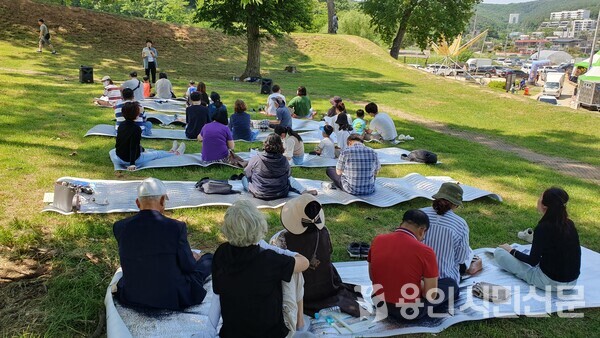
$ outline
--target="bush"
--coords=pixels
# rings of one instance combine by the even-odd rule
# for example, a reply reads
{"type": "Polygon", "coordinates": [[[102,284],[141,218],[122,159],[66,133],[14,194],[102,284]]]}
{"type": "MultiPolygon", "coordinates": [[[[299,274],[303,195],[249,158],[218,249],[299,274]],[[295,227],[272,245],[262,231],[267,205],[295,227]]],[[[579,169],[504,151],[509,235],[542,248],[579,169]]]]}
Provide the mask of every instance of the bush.
{"type": "Polygon", "coordinates": [[[503,81],[491,81],[488,85],[490,88],[500,90],[505,91],[505,82],[503,81]]]}
{"type": "Polygon", "coordinates": [[[339,26],[338,33],[343,34],[354,35],[362,37],[381,45],[382,41],[381,37],[376,33],[372,24],[371,24],[369,16],[357,10],[350,10],[350,11],[339,13],[339,17],[338,26],[339,26]]]}

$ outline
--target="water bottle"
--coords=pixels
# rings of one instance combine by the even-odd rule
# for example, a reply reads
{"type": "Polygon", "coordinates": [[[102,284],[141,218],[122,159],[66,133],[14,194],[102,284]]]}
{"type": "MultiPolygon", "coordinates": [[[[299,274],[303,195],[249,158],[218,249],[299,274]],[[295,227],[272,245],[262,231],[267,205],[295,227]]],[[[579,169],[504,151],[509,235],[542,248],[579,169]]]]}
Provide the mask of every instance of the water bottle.
{"type": "Polygon", "coordinates": [[[337,314],[341,314],[341,310],[339,306],[335,306],[331,307],[322,309],[317,313],[314,314],[315,319],[319,320],[323,320],[327,322],[328,324],[332,324],[336,321],[335,320],[334,316],[337,314]]]}

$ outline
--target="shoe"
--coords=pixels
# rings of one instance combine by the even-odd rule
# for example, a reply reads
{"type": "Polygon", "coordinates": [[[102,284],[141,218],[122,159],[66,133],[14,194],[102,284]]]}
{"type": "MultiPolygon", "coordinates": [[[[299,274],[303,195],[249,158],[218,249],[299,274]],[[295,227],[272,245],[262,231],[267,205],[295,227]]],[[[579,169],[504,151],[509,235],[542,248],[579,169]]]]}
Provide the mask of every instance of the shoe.
{"type": "Polygon", "coordinates": [[[361,258],[361,254],[360,245],[358,242],[353,242],[348,245],[347,250],[348,253],[351,258],[361,258]]]}
{"type": "Polygon", "coordinates": [[[38,53],[42,53],[42,50],[37,50],[38,53]]]}
{"type": "Polygon", "coordinates": [[[172,148],[171,147],[170,152],[176,152],[178,147],[178,143],[175,139],[175,141],[173,141],[172,148]]]}
{"type": "Polygon", "coordinates": [[[368,243],[364,242],[360,242],[360,258],[362,259],[366,259],[368,256],[370,248],[370,246],[368,243]]]}
{"type": "Polygon", "coordinates": [[[58,53],[56,51],[52,51],[51,54],[55,55],[58,53]]]}
{"type": "Polygon", "coordinates": [[[186,149],[185,143],[182,142],[177,149],[176,152],[179,155],[183,155],[185,153],[185,149],[186,149]]]}
{"type": "Polygon", "coordinates": [[[534,231],[530,228],[525,229],[525,230],[518,232],[518,238],[525,241],[529,243],[532,243],[533,239],[533,235],[534,231]]]}

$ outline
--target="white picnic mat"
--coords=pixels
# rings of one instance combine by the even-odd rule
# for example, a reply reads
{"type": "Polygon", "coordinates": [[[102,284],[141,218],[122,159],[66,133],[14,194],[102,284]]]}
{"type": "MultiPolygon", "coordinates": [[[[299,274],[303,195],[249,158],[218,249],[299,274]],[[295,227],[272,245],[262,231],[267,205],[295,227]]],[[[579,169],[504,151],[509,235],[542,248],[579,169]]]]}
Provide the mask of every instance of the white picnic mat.
{"type": "MultiPolygon", "coordinates": [[[[183,129],[164,129],[152,128],[152,135],[148,136],[142,135],[143,138],[156,139],[184,140],[188,140],[183,129]]],[[[89,130],[84,136],[99,136],[116,137],[116,131],[114,125],[101,124],[95,126],[89,130]]],[[[311,131],[299,133],[301,136],[305,144],[318,144],[322,138],[322,134],[320,130],[314,130],[316,131],[311,131]]],[[[263,142],[271,132],[260,132],[255,142],[263,142]]],[[[248,142],[244,140],[236,140],[236,142],[248,142]]]]}
{"type": "MultiPolygon", "coordinates": [[[[174,114],[152,113],[146,113],[147,120],[154,121],[161,124],[165,125],[176,124],[186,124],[185,113],[184,110],[183,114],[174,114]]],[[[292,129],[295,131],[311,131],[320,130],[320,127],[324,126],[326,122],[320,121],[292,118],[292,129]]],[[[261,120],[252,120],[253,124],[258,122],[261,120]]]]}
{"type": "Polygon", "coordinates": [[[186,106],[185,101],[172,100],[148,98],[140,101],[141,105],[146,109],[154,110],[158,112],[173,113],[181,113],[185,114],[186,106]]]}
{"type": "MultiPolygon", "coordinates": [[[[318,190],[317,198],[321,204],[339,204],[346,205],[352,203],[361,202],[380,207],[389,207],[416,198],[424,198],[431,199],[443,182],[454,181],[449,177],[443,177],[437,176],[427,177],[414,173],[401,178],[377,178],[375,194],[365,196],[357,196],[351,195],[338,189],[323,189],[323,181],[297,178],[298,182],[308,189],[318,190]]],[[[94,191],[93,195],[85,195],[81,205],[80,213],[102,214],[107,213],[132,212],[138,211],[135,201],[137,188],[141,181],[92,180],[83,178],[62,177],[60,181],[69,181],[88,182],[94,191]]],[[[239,199],[247,199],[253,201],[258,208],[277,208],[283,206],[287,200],[297,195],[291,192],[289,197],[270,201],[266,201],[254,198],[250,193],[244,192],[240,194],[223,195],[207,194],[202,193],[195,188],[195,182],[177,181],[165,181],[169,197],[166,208],[170,210],[175,209],[209,206],[229,206],[239,199]]],[[[489,197],[499,201],[503,200],[499,195],[466,185],[460,185],[463,189],[463,201],[470,201],[483,197],[489,197]]],[[[235,191],[243,191],[241,181],[229,181],[235,191]]],[[[50,205],[42,210],[68,214],[50,205]]],[[[200,174],[198,179],[203,178],[200,174]]]]}
{"type": "MultiPolygon", "coordinates": [[[[166,168],[190,166],[196,166],[207,167],[211,165],[229,165],[225,163],[209,162],[209,163],[202,161],[201,154],[196,153],[194,154],[186,154],[179,156],[173,156],[150,161],[138,167],[135,171],[153,168],[166,168]]],[[[412,162],[401,159],[401,155],[411,153],[407,150],[396,148],[384,148],[380,149],[375,149],[381,164],[386,165],[421,164],[423,163],[412,162]]],[[[291,164],[292,167],[305,167],[316,168],[335,167],[337,163],[337,159],[326,158],[316,155],[304,154],[304,161],[302,165],[291,164]]],[[[110,158],[114,166],[114,170],[127,170],[126,166],[122,165],[116,154],[115,149],[111,149],[109,153],[110,158]]],[[[256,153],[250,152],[235,153],[243,159],[247,160],[256,153]]]]}
{"type": "MultiPolygon", "coordinates": [[[[363,323],[358,325],[358,329],[351,335],[347,330],[341,333],[325,322],[312,319],[310,330],[316,335],[324,337],[388,337],[397,335],[423,333],[438,333],[451,326],[461,322],[498,318],[515,317],[519,315],[532,316],[544,316],[548,314],[577,309],[600,307],[600,290],[597,286],[597,282],[600,278],[600,254],[582,247],[581,273],[575,290],[562,292],[546,293],[540,290],[530,288],[526,283],[496,266],[492,255],[493,249],[485,248],[475,250],[475,254],[479,255],[483,261],[484,269],[478,275],[462,281],[460,287],[460,298],[454,305],[453,315],[448,317],[424,320],[409,324],[399,324],[386,319],[376,321],[375,316],[365,311],[363,323]],[[486,302],[471,296],[471,286],[478,281],[489,282],[507,287],[511,290],[511,298],[507,303],[499,304],[486,302]]],[[[115,274],[106,292],[105,300],[107,319],[107,334],[108,338],[119,337],[190,337],[193,333],[205,338],[210,331],[206,329],[208,321],[207,315],[212,297],[212,285],[209,281],[205,286],[208,292],[203,304],[186,309],[185,312],[162,312],[156,315],[143,314],[119,305],[112,297],[111,288],[122,277],[120,268],[115,274]]],[[[342,278],[346,282],[360,285],[363,296],[362,302],[372,305],[370,297],[371,285],[366,261],[334,263],[342,278]]],[[[527,250],[531,246],[518,246],[522,250],[527,250]]]]}

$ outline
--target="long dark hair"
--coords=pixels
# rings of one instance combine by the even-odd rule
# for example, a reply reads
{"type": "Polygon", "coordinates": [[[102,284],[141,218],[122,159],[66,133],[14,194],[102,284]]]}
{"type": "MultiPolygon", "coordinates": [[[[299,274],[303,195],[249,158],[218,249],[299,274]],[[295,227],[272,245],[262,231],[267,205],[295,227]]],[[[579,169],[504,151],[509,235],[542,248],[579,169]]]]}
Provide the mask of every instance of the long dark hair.
{"type": "Polygon", "coordinates": [[[302,142],[302,139],[300,135],[296,132],[292,130],[293,129],[289,127],[285,127],[278,125],[274,128],[274,132],[278,135],[285,134],[293,136],[300,142],[302,142]]]}
{"type": "Polygon", "coordinates": [[[438,215],[443,215],[452,209],[453,205],[452,203],[445,199],[435,199],[433,202],[432,206],[438,215]]]}
{"type": "Polygon", "coordinates": [[[540,220],[540,222],[546,222],[554,226],[562,232],[564,232],[573,226],[568,217],[568,214],[566,209],[566,205],[569,199],[569,196],[566,191],[558,187],[552,187],[543,192],[541,203],[547,208],[546,211],[540,220]]]}
{"type": "Polygon", "coordinates": [[[345,110],[344,110],[337,115],[336,124],[340,125],[339,126],[339,130],[352,131],[353,129],[348,122],[348,117],[345,110]]]}

